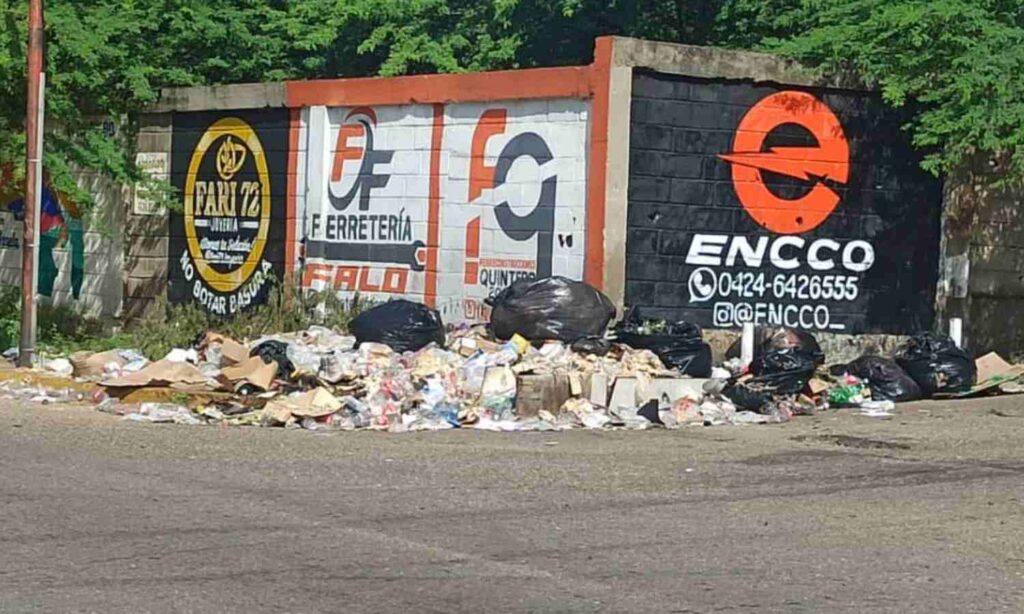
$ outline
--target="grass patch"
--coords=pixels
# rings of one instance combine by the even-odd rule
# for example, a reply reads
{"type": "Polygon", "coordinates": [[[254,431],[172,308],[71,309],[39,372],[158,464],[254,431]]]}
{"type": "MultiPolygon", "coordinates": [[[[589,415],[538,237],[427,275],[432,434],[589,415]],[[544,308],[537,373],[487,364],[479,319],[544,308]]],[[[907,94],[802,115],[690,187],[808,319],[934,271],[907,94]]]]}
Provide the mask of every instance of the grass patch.
{"type": "MultiPolygon", "coordinates": [[[[219,332],[239,340],[254,339],[264,335],[302,330],[314,325],[321,325],[342,332],[347,331],[351,319],[373,304],[357,295],[350,299],[342,299],[334,291],[310,292],[275,284],[269,293],[266,303],[243,312],[230,319],[211,315],[195,304],[170,305],[163,301],[157,303],[144,318],[121,331],[118,323],[83,317],[70,306],[40,306],[38,314],[38,343],[40,352],[46,355],[65,355],[77,351],[101,351],[120,348],[136,348],[152,360],[163,358],[172,348],[189,348],[196,339],[207,331],[219,332]]],[[[21,292],[17,287],[0,286],[0,352],[17,345],[20,337],[21,292]]]]}

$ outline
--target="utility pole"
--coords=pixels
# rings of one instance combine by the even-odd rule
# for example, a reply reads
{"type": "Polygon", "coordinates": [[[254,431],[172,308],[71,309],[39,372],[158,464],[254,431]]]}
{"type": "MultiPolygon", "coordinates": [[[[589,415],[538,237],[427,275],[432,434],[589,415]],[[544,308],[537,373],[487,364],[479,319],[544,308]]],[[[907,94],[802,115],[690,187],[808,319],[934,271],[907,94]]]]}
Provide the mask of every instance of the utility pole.
{"type": "Polygon", "coordinates": [[[29,0],[28,33],[26,138],[26,182],[24,194],[24,231],[22,245],[22,305],[21,334],[18,363],[23,367],[31,367],[36,351],[36,298],[38,259],[39,221],[41,212],[42,178],[41,160],[43,139],[44,93],[45,76],[43,72],[44,53],[43,0],[29,0]]]}

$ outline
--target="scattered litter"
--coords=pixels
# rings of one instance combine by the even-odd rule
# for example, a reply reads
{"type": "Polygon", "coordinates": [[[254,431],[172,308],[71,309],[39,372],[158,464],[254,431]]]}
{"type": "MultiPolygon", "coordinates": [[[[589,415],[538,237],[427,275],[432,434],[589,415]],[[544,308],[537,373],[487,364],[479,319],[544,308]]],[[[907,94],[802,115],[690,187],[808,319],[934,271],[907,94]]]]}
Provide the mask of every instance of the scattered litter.
{"type": "Polygon", "coordinates": [[[893,416],[892,411],[895,410],[895,403],[891,400],[882,400],[880,401],[868,401],[862,402],[859,406],[859,410],[862,415],[873,417],[884,417],[893,416]]]}
{"type": "Polygon", "coordinates": [[[55,358],[51,359],[42,359],[41,364],[44,369],[57,375],[63,377],[68,378],[72,376],[74,371],[74,368],[71,362],[66,358],[55,358]]]}
{"type": "Polygon", "coordinates": [[[141,422],[162,423],[171,423],[191,425],[196,425],[204,423],[186,407],[181,405],[162,403],[142,403],[137,411],[124,415],[125,420],[141,422]]]}
{"type": "Polygon", "coordinates": [[[249,351],[244,345],[229,337],[216,333],[208,332],[197,350],[205,351],[209,360],[211,351],[217,356],[216,364],[219,366],[228,366],[244,362],[249,356],[249,351]]]}
{"type": "MultiPolygon", "coordinates": [[[[611,331],[607,329],[615,310],[606,296],[588,285],[563,278],[521,279],[488,300],[493,309],[489,326],[464,324],[446,329],[437,310],[402,299],[378,305],[354,319],[351,336],[319,326],[245,341],[206,331],[188,348],[176,348],[152,364],[135,349],[77,354],[40,361],[41,370],[100,384],[90,399],[99,410],[139,422],[279,427],[315,431],[371,430],[398,433],[466,428],[504,432],[583,429],[672,430],[729,425],[776,424],[837,407],[849,407],[870,418],[892,416],[897,402],[945,395],[962,396],[998,391],[1023,391],[1024,369],[990,353],[974,362],[947,338],[927,333],[914,336],[896,354],[895,359],[868,355],[826,370],[823,351],[811,333],[788,329],[758,329],[753,361],[746,366],[734,355],[716,367],[700,327],[688,323],[643,319],[635,309],[611,331]],[[151,397],[175,402],[137,404],[126,401],[140,388],[165,389],[151,397]],[[187,393],[187,406],[177,397],[187,393]]],[[[82,393],[0,381],[0,397],[49,404],[83,399],[82,393]]]]}
{"type": "Polygon", "coordinates": [[[198,355],[195,349],[188,349],[174,348],[165,356],[163,360],[170,362],[195,364],[198,360],[198,355]]]}

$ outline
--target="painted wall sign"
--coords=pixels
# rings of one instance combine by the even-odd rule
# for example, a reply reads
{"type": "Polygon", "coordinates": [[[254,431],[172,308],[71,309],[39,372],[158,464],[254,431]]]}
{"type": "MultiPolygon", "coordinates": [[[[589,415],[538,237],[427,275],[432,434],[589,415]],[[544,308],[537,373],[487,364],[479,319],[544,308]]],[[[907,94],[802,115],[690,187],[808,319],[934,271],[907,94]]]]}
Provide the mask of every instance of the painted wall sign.
{"type": "Polygon", "coordinates": [[[307,201],[295,234],[305,237],[304,285],[316,289],[333,288],[341,292],[381,296],[405,296],[438,307],[448,320],[488,318],[483,299],[520,277],[562,274],[580,278],[583,273],[587,123],[587,102],[557,99],[525,102],[337,108],[311,107],[303,129],[309,146],[299,165],[306,178],[307,201]]]}
{"type": "Polygon", "coordinates": [[[171,214],[170,280],[169,295],[172,302],[195,301],[211,313],[227,316],[264,301],[268,288],[283,275],[285,163],[287,152],[287,114],[275,111],[238,114],[180,114],[175,117],[172,150],[172,173],[174,182],[181,192],[184,210],[171,214]]]}
{"type": "Polygon", "coordinates": [[[307,178],[311,202],[305,221],[305,252],[308,265],[304,272],[304,285],[320,289],[333,287],[339,291],[375,295],[422,295],[425,290],[429,179],[424,171],[430,164],[431,110],[430,106],[367,108],[313,108],[310,121],[311,151],[318,151],[307,178]],[[407,141],[408,145],[396,147],[392,144],[407,141]]]}
{"type": "Polygon", "coordinates": [[[563,275],[577,279],[583,276],[586,220],[587,102],[575,100],[542,101],[503,104],[466,104],[449,107],[445,137],[450,156],[443,211],[442,263],[457,274],[441,276],[440,307],[448,319],[489,320],[489,309],[483,300],[518,279],[563,275]]]}
{"type": "MultiPolygon", "coordinates": [[[[138,152],[134,163],[139,167],[140,172],[155,180],[168,181],[170,172],[170,158],[166,152],[138,152]]],[[[147,192],[146,185],[135,185],[133,189],[133,213],[137,215],[160,215],[163,210],[158,201],[147,192]]]]}
{"type": "Polygon", "coordinates": [[[938,182],[922,172],[901,128],[902,118],[869,94],[824,90],[810,91],[640,73],[634,77],[627,253],[626,301],[661,317],[690,320],[707,327],[736,327],[745,322],[835,332],[912,332],[931,326],[936,278],[941,198],[938,182]]]}

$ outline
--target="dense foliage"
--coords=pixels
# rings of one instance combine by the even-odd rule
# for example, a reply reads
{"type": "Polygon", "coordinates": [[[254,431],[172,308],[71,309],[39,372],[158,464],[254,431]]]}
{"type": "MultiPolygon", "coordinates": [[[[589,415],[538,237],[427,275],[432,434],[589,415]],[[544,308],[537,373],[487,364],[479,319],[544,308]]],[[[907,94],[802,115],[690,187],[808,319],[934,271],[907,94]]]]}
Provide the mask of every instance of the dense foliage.
{"type": "MultiPolygon", "coordinates": [[[[74,192],[70,164],[94,168],[124,182],[134,178],[130,149],[133,113],[156,98],[159,87],[294,78],[445,72],[590,62],[595,35],[616,34],[679,42],[770,50],[800,58],[827,71],[849,71],[868,83],[880,87],[891,105],[915,104],[914,138],[929,154],[927,166],[936,173],[949,168],[976,149],[1013,156],[1015,173],[1024,177],[1024,4],[1022,0],[47,0],[48,126],[46,164],[60,189],[74,192]],[[114,117],[119,128],[113,135],[103,129],[101,118],[114,117]]],[[[27,0],[0,0],[0,165],[12,162],[20,176],[24,148],[25,52],[27,0]]]]}

